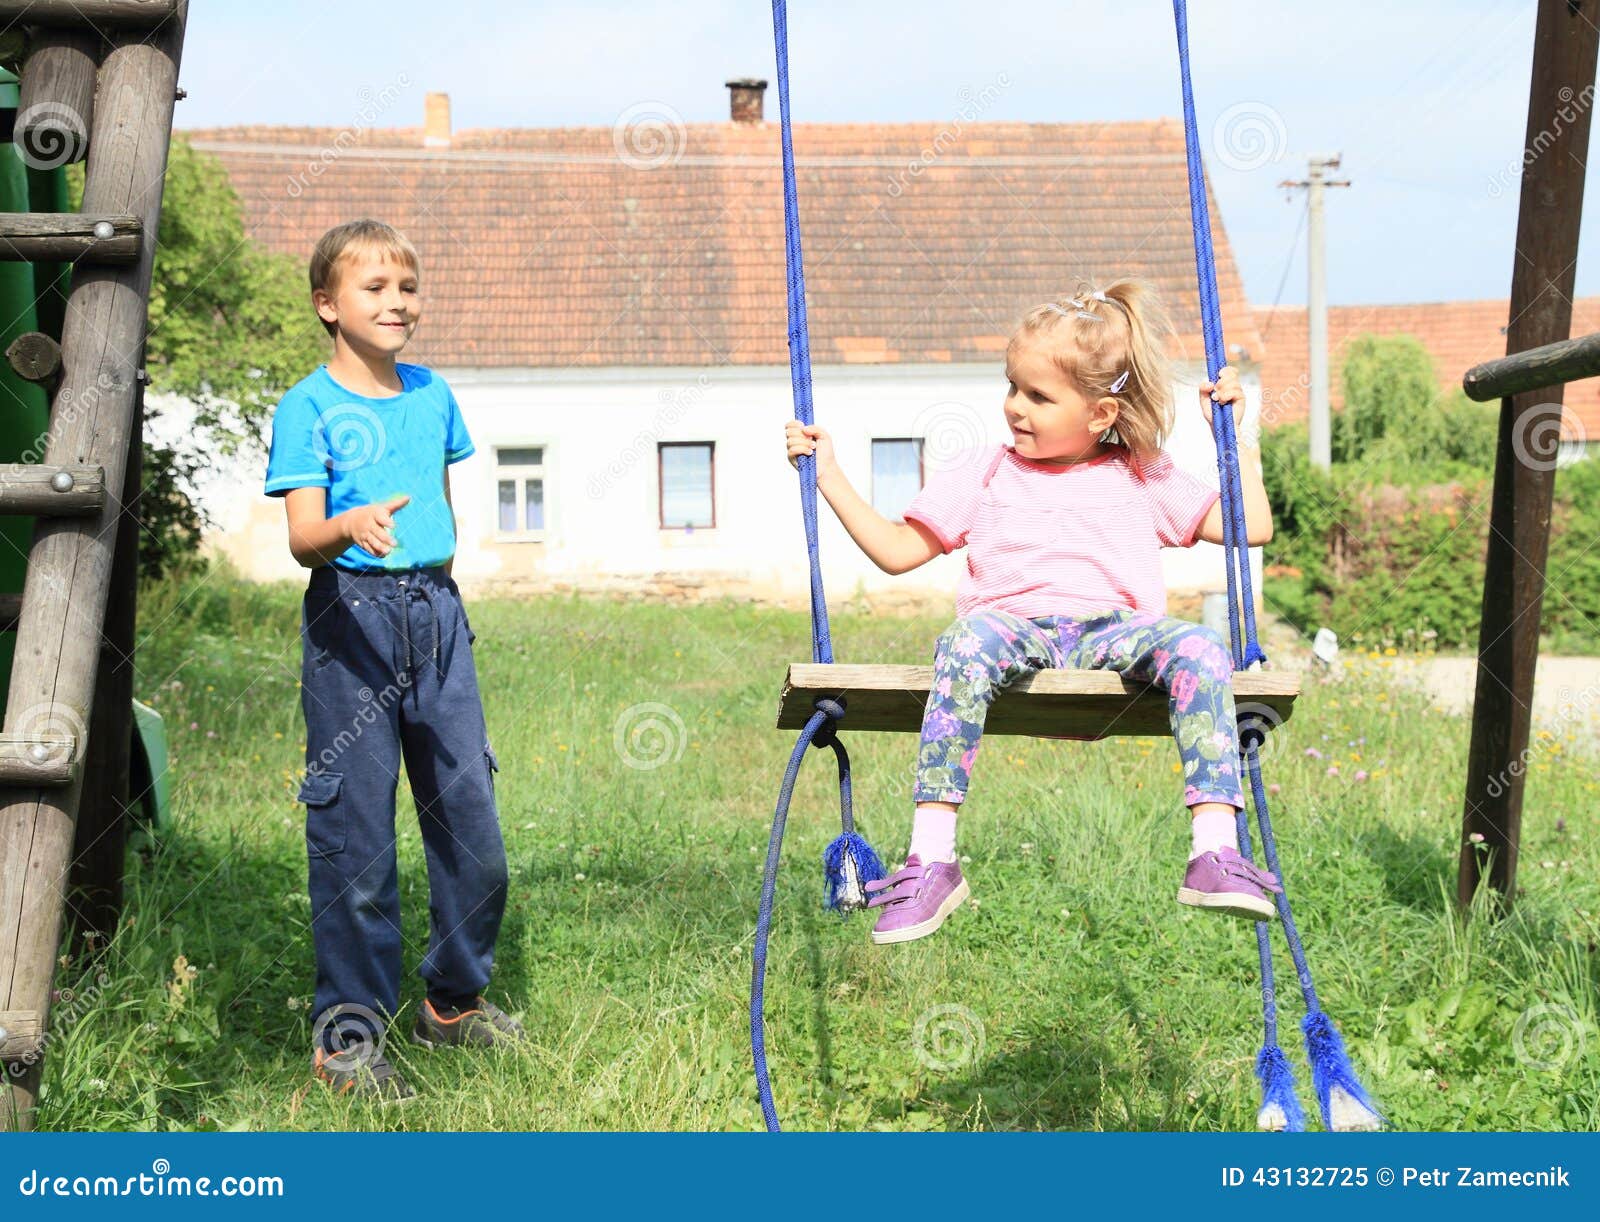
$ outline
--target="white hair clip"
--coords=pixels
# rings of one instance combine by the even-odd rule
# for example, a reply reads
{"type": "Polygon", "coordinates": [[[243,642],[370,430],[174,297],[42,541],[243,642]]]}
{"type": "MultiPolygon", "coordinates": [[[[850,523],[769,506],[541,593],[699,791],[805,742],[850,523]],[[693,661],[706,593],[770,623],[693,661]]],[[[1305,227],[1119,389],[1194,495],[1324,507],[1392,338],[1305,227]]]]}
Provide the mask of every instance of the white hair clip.
{"type": "Polygon", "coordinates": [[[1065,317],[1071,315],[1097,322],[1104,322],[1102,318],[1084,308],[1087,303],[1082,298],[1071,298],[1067,303],[1075,308],[1070,311],[1065,307],[1055,302],[1045,303],[1047,308],[1065,317]]]}
{"type": "Polygon", "coordinates": [[[1070,299],[1070,304],[1075,308],[1076,316],[1082,318],[1097,322],[1104,322],[1102,318],[1087,309],[1088,302],[1083,297],[1075,297],[1070,299]]]}
{"type": "Polygon", "coordinates": [[[1124,370],[1110,386],[1110,393],[1115,394],[1120,393],[1125,386],[1130,376],[1131,370],[1124,370]]]}

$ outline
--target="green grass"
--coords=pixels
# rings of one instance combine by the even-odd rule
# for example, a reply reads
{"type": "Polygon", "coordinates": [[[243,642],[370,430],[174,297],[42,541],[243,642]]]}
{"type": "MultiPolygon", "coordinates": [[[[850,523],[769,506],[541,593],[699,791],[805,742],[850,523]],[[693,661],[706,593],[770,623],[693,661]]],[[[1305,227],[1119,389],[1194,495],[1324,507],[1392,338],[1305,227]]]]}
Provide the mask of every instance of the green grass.
{"type": "MultiPolygon", "coordinates": [[[[492,995],[523,1016],[533,1038],[527,1052],[414,1054],[398,1032],[390,1044],[427,1104],[382,1112],[334,1099],[308,1079],[311,949],[301,808],[292,799],[304,738],[298,703],[298,590],[242,585],[216,574],[146,591],[137,694],[166,715],[175,754],[175,830],[161,845],[129,855],[127,922],[98,966],[64,966],[38,1123],[50,1129],[161,1128],[721,1129],[759,1127],[745,1019],[753,923],[772,804],[793,736],[771,728],[782,666],[810,650],[804,616],[729,604],[695,608],[557,599],[472,606],[512,879],[492,995]],[[682,723],[681,755],[652,770],[623,766],[614,738],[625,709],[664,703],[682,723]]],[[[768,982],[769,1046],[779,1109],[789,1128],[1247,1129],[1253,1126],[1260,1027],[1253,929],[1174,904],[1188,839],[1170,745],[1154,739],[1078,744],[995,738],[985,745],[960,832],[975,897],[935,938],[898,948],[872,948],[863,917],[843,922],[820,909],[820,851],[839,828],[831,759],[813,752],[798,787],[785,849],[768,982]]],[[[1451,905],[1467,726],[1388,686],[1382,662],[1363,660],[1337,685],[1315,679],[1266,759],[1285,868],[1323,1001],[1394,1124],[1409,1130],[1600,1128],[1600,1038],[1596,1016],[1600,860],[1594,763],[1565,742],[1542,745],[1528,779],[1520,900],[1509,921],[1459,923],[1451,905]]],[[[849,734],[862,827],[888,855],[901,849],[909,826],[910,736],[849,734]]],[[[835,652],[850,662],[926,658],[942,621],[840,613],[835,652]]],[[[414,970],[426,938],[426,880],[413,811],[405,798],[398,818],[407,957],[406,1022],[421,993],[414,970]]],[[[1279,940],[1286,1049],[1298,1064],[1299,999],[1279,940]]]]}

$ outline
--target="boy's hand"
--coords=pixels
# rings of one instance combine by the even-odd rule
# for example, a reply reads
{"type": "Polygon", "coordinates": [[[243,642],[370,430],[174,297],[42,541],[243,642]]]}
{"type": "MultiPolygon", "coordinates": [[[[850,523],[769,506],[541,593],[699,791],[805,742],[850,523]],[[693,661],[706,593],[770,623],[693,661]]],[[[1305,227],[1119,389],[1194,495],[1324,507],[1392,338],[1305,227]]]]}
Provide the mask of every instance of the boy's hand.
{"type": "Polygon", "coordinates": [[[1199,388],[1202,410],[1208,426],[1212,423],[1212,402],[1235,405],[1235,411],[1242,413],[1244,402],[1244,393],[1236,370],[1229,366],[1224,366],[1219,372],[1215,382],[1203,382],[1199,388]]]}
{"type": "Polygon", "coordinates": [[[357,507],[345,511],[350,535],[353,542],[371,554],[380,558],[386,556],[397,544],[391,532],[394,525],[393,515],[410,503],[410,494],[401,494],[385,501],[357,507]]]}
{"type": "Polygon", "coordinates": [[[838,470],[832,439],[828,432],[815,425],[805,426],[792,419],[786,426],[786,446],[788,459],[791,465],[798,468],[798,457],[802,455],[815,455],[816,471],[819,479],[838,470]]]}

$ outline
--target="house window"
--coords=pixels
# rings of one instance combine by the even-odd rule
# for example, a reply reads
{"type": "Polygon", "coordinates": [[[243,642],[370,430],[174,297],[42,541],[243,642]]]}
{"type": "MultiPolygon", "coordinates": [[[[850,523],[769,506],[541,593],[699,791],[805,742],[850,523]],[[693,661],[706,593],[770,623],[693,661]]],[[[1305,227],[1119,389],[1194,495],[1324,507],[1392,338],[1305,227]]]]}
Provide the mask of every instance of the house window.
{"type": "Polygon", "coordinates": [[[922,441],[915,439],[873,439],[872,444],[872,504],[878,512],[891,519],[899,520],[922,486],[922,441]]]}
{"type": "Polygon", "coordinates": [[[501,536],[528,537],[541,537],[545,529],[544,450],[541,446],[518,448],[497,448],[495,452],[498,532],[501,536]]]}
{"type": "Polygon", "coordinates": [[[664,529],[714,528],[715,524],[714,499],[714,443],[659,443],[658,451],[660,500],[659,505],[660,526],[664,529]]]}

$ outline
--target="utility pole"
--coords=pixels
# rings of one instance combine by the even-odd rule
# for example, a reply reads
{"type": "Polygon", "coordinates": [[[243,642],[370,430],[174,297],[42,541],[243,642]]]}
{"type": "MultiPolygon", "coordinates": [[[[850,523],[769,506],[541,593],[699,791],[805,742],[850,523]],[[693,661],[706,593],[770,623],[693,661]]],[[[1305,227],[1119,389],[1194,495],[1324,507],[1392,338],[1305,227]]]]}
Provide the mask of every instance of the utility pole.
{"type": "Polygon", "coordinates": [[[1306,189],[1308,193],[1308,312],[1310,457],[1313,464],[1325,470],[1331,466],[1331,437],[1325,260],[1324,187],[1349,187],[1351,181],[1326,179],[1324,172],[1340,168],[1340,154],[1327,157],[1310,157],[1308,164],[1308,179],[1301,181],[1286,180],[1278,185],[1288,189],[1306,189]]]}

